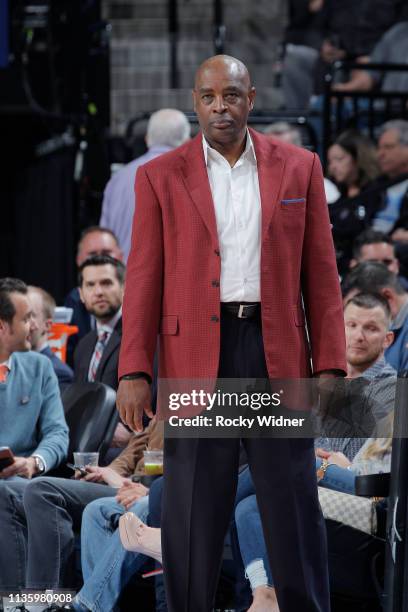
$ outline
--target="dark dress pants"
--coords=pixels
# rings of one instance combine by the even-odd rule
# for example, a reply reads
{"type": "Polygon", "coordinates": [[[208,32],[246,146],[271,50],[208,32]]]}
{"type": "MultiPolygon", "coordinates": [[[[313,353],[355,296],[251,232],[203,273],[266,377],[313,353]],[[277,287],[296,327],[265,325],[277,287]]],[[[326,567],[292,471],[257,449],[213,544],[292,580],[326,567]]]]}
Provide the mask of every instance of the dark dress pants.
{"type": "MultiPolygon", "coordinates": [[[[210,612],[213,608],[223,549],[224,538],[230,523],[236,493],[240,440],[207,438],[181,439],[167,438],[165,442],[165,467],[162,524],[162,539],[168,612],[210,612]]],[[[280,612],[328,612],[330,608],[328,586],[327,553],[324,522],[318,502],[313,443],[311,439],[248,439],[243,439],[256,492],[272,573],[275,582],[280,612]]],[[[222,312],[219,378],[268,378],[264,352],[260,317],[242,320],[222,312]]]]}

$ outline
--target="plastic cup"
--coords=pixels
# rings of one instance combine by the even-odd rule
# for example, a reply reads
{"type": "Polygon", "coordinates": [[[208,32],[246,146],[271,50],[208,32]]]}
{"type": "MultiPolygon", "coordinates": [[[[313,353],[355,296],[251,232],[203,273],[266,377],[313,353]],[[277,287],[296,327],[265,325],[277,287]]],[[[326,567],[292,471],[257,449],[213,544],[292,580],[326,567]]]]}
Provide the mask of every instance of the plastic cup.
{"type": "Polygon", "coordinates": [[[83,468],[86,466],[98,466],[99,458],[99,452],[74,452],[74,462],[75,466],[79,468],[83,468]]]}
{"type": "Polygon", "coordinates": [[[143,452],[144,458],[145,474],[150,476],[159,475],[163,474],[163,450],[146,450],[143,452]]]}

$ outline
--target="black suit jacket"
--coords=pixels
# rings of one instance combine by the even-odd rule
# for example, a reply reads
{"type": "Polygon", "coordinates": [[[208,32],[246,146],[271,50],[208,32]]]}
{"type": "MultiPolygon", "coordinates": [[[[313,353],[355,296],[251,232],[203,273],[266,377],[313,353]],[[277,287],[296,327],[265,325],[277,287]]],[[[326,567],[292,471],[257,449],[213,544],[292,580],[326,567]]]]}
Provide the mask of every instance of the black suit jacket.
{"type": "Polygon", "coordinates": [[[66,364],[59,359],[53,352],[49,346],[47,346],[39,353],[44,355],[50,359],[52,363],[55,372],[61,389],[73,381],[74,375],[72,369],[66,364]]]}
{"type": "MultiPolygon", "coordinates": [[[[122,319],[119,319],[103,352],[102,357],[97,370],[95,381],[105,383],[117,391],[118,383],[118,363],[120,346],[122,335],[122,319]]],[[[76,382],[87,382],[90,362],[93,354],[97,339],[97,335],[96,331],[92,330],[82,338],[77,347],[74,354],[74,370],[76,382]]]]}

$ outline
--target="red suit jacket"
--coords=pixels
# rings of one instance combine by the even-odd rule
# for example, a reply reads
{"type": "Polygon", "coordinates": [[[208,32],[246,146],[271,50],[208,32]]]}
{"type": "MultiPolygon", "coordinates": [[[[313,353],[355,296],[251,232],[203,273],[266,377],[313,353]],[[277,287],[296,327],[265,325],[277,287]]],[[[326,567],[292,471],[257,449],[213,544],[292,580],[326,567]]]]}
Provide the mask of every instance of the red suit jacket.
{"type": "MultiPolygon", "coordinates": [[[[158,333],[160,337],[159,374],[160,378],[215,379],[217,375],[220,345],[220,280],[221,258],[213,202],[204,159],[201,133],[193,140],[139,168],[136,181],[137,207],[133,222],[132,245],[128,263],[123,313],[123,335],[118,376],[140,371],[151,374],[158,333]]],[[[309,377],[314,372],[331,369],[345,370],[345,342],[342,303],[320,163],[317,156],[303,149],[276,141],[250,130],[256,152],[262,211],[261,282],[262,328],[266,360],[270,378],[309,377]],[[310,343],[306,335],[305,314],[307,322],[310,343]]]]}

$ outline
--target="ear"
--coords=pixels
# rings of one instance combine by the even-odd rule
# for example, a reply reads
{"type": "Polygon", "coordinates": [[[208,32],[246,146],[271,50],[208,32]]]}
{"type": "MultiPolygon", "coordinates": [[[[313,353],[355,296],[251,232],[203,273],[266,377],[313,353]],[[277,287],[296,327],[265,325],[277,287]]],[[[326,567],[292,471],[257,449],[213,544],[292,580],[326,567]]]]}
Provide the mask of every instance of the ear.
{"type": "Polygon", "coordinates": [[[254,103],[256,95],[256,91],[255,87],[251,87],[248,94],[249,100],[249,109],[252,110],[253,110],[254,106],[254,103]]]}
{"type": "Polygon", "coordinates": [[[380,290],[380,295],[382,295],[388,302],[393,299],[394,295],[392,290],[390,288],[386,287],[380,290]]]}
{"type": "Polygon", "coordinates": [[[77,288],[79,289],[79,293],[80,297],[82,303],[85,304],[85,301],[83,295],[82,289],[81,287],[77,288]]]}
{"type": "Polygon", "coordinates": [[[51,318],[47,318],[44,323],[45,329],[47,335],[50,334],[52,326],[52,322],[53,322],[51,318]]]}
{"type": "Polygon", "coordinates": [[[355,267],[358,263],[356,259],[354,258],[352,258],[349,263],[349,268],[351,269],[355,267]]]}
{"type": "Polygon", "coordinates": [[[193,107],[194,112],[196,112],[196,91],[194,88],[191,93],[192,93],[192,97],[193,107]]]}
{"type": "Polygon", "coordinates": [[[394,340],[394,332],[390,331],[388,331],[385,337],[383,346],[385,350],[386,349],[389,348],[392,344],[394,340]]]}

